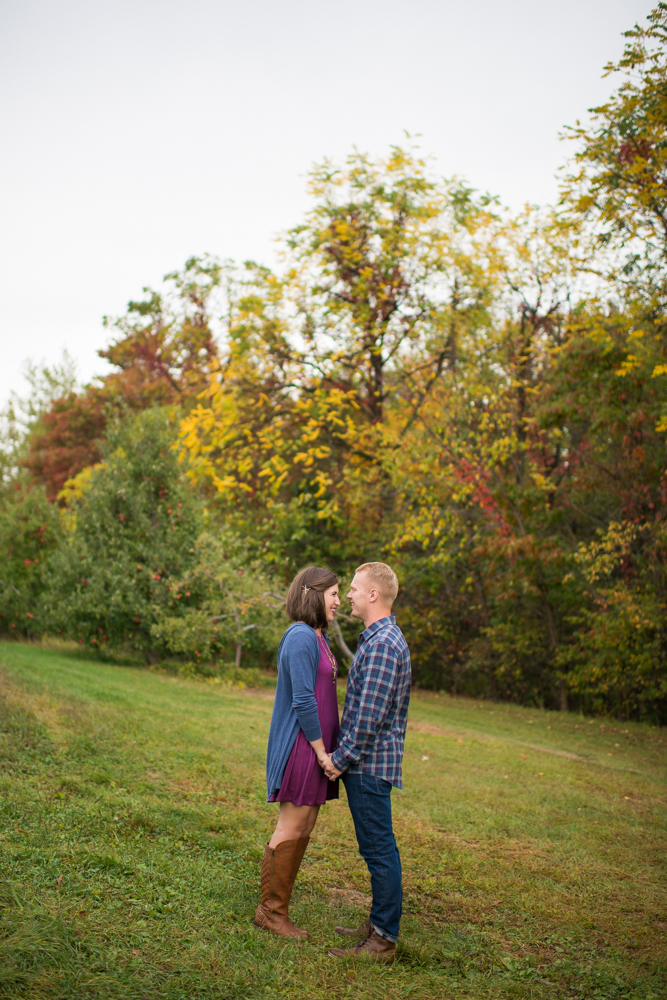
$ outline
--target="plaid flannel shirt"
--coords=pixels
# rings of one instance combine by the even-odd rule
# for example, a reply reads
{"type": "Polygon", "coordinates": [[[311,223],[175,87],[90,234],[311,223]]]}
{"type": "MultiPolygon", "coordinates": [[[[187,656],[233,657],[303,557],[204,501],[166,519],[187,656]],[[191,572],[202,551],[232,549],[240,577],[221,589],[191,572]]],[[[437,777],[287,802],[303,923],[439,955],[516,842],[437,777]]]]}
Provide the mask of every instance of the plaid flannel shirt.
{"type": "Polygon", "coordinates": [[[332,763],[340,771],[364,772],[381,778],[402,789],[402,761],[411,683],[411,666],[408,645],[393,615],[376,621],[363,631],[348,676],[346,696],[337,747],[331,757],[332,763]]]}

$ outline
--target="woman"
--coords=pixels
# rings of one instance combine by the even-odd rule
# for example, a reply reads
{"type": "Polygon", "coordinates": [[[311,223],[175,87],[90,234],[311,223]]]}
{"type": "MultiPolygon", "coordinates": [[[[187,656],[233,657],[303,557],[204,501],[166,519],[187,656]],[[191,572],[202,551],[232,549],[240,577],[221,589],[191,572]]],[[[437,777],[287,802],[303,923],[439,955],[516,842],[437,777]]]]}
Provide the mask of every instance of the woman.
{"type": "Polygon", "coordinates": [[[287,614],[293,623],[284,634],[278,652],[278,679],[267,749],[267,800],[281,803],[276,829],[264,852],[261,873],[261,901],[256,911],[254,924],[274,933],[296,939],[307,938],[307,932],[296,927],[289,918],[288,909],[294,883],[321,805],[328,799],[338,798],[338,781],[329,782],[322,769],[323,761],[334,748],[339,726],[336,686],[337,663],[330,650],[326,632],[340,604],[337,577],[328,570],[312,566],[299,571],[289,588],[286,605],[287,614]]]}

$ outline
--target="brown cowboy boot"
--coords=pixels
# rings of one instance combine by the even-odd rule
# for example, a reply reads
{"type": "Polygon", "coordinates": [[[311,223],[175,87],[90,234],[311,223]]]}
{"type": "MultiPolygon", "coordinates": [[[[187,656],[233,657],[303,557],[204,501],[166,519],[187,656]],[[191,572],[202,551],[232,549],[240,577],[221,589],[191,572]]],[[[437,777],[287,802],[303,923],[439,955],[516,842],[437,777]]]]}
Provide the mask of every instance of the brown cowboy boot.
{"type": "Polygon", "coordinates": [[[256,911],[254,921],[255,925],[279,935],[299,940],[307,938],[307,932],[295,926],[288,916],[288,909],[294,883],[305,851],[310,838],[306,837],[298,840],[286,841],[279,844],[273,849],[267,845],[262,859],[261,878],[261,901],[256,911]]]}
{"type": "Polygon", "coordinates": [[[395,960],[396,944],[384,938],[376,932],[371,927],[365,938],[349,949],[333,948],[328,953],[329,957],[344,958],[357,958],[390,965],[395,960]]]}
{"type": "Polygon", "coordinates": [[[335,926],[334,931],[338,934],[344,936],[353,937],[358,940],[365,939],[369,932],[372,931],[370,919],[369,917],[359,928],[351,928],[339,925],[335,926]]]}

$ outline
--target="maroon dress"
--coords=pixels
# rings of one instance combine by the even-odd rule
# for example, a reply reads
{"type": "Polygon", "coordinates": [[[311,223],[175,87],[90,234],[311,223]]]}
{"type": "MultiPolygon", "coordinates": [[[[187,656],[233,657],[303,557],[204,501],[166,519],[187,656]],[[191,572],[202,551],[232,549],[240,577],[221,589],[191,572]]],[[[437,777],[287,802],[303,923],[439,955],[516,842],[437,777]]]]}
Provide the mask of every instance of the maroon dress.
{"type": "MultiPolygon", "coordinates": [[[[280,788],[270,797],[269,801],[288,801],[297,806],[308,805],[322,805],[325,801],[339,798],[339,780],[329,781],[318,762],[315,752],[300,728],[286,766],[280,788]]],[[[314,692],[325,749],[330,754],[335,748],[339,725],[337,694],[334,674],[333,657],[324,638],[318,636],[320,656],[314,692]]],[[[337,664],[334,671],[337,676],[337,664]]]]}

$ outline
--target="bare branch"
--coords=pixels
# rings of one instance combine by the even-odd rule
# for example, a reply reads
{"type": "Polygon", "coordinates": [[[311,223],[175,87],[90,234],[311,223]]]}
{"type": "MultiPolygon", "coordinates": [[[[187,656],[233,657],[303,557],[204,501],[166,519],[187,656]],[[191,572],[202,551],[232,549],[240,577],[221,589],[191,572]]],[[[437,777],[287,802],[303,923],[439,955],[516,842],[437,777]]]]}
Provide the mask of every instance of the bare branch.
{"type": "Polygon", "coordinates": [[[351,660],[353,659],[354,655],[347,645],[344,638],[338,621],[334,620],[331,625],[331,629],[338,644],[346,657],[351,660]]]}

